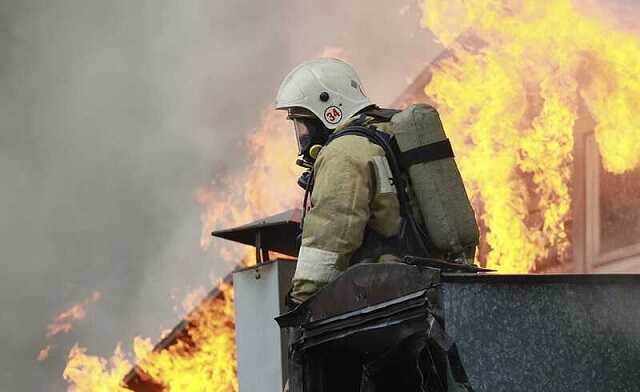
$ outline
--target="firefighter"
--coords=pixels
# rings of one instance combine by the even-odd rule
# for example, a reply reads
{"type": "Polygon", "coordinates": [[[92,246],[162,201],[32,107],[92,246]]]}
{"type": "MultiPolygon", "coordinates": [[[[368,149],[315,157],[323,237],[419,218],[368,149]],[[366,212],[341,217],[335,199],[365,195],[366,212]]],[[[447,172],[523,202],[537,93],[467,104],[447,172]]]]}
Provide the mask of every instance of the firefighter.
{"type": "Polygon", "coordinates": [[[362,136],[350,135],[340,137],[327,144],[328,139],[356,121],[374,122],[375,118],[366,115],[369,110],[378,110],[365,94],[361,81],[352,66],[340,60],[324,58],[305,62],[291,71],[283,81],[277,94],[276,109],[286,110],[295,130],[300,155],[298,163],[310,169],[302,178],[301,185],[309,190],[310,206],[304,217],[301,244],[290,299],[295,304],[299,304],[336,277],[351,264],[365,260],[378,261],[395,261],[395,241],[401,226],[399,202],[385,153],[381,147],[362,136]],[[364,242],[377,244],[373,247],[363,246],[364,242]]]}

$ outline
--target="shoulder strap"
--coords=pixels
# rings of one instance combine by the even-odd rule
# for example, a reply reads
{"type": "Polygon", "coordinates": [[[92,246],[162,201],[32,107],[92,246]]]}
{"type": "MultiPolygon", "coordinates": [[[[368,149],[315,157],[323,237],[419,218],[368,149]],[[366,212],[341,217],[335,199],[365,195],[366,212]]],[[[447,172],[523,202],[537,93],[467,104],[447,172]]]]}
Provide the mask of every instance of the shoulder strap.
{"type": "MultiPolygon", "coordinates": [[[[387,143],[391,143],[392,137],[393,136],[381,131],[376,128],[372,126],[368,127],[357,125],[350,125],[340,132],[331,134],[326,142],[325,146],[329,144],[334,140],[343,136],[352,135],[360,136],[366,138],[373,143],[379,145],[384,148],[381,144],[381,140],[387,143]]],[[[354,123],[358,123],[357,119],[354,123]]]]}
{"type": "Polygon", "coordinates": [[[379,122],[389,122],[393,116],[402,110],[382,108],[376,106],[371,109],[365,111],[364,114],[368,115],[368,116],[372,117],[379,122]]]}
{"type": "MultiPolygon", "coordinates": [[[[391,174],[396,185],[396,189],[400,208],[400,213],[407,223],[415,241],[417,241],[419,248],[417,251],[423,254],[430,255],[431,244],[428,238],[416,220],[413,214],[410,198],[405,188],[405,181],[402,175],[403,171],[399,158],[400,156],[398,148],[392,135],[386,133],[379,130],[374,126],[370,126],[366,127],[357,125],[350,125],[339,133],[331,135],[325,145],[342,136],[353,135],[364,137],[373,143],[379,145],[384,151],[391,170],[391,174]]],[[[404,237],[406,235],[400,234],[404,237]]]]}

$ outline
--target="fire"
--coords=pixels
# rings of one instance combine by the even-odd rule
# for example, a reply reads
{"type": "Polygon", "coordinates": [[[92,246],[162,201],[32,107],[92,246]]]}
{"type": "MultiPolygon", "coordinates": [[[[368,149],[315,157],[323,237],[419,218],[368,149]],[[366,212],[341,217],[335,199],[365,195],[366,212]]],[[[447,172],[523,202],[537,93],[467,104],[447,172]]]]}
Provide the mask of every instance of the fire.
{"type": "Polygon", "coordinates": [[[64,379],[71,383],[69,390],[71,392],[118,392],[131,391],[122,385],[122,380],[131,367],[131,363],[129,362],[119,346],[116,349],[113,356],[109,361],[98,357],[87,355],[86,349],[75,345],[71,350],[69,354],[69,360],[63,374],[64,379]]]}
{"type": "MultiPolygon", "coordinates": [[[[233,290],[229,285],[221,284],[222,297],[204,300],[188,317],[187,337],[166,349],[153,351],[149,340],[137,338],[134,342],[134,359],[129,360],[119,347],[110,360],[87,354],[85,349],[76,346],[70,353],[64,376],[70,385],[70,390],[75,392],[112,391],[128,391],[122,381],[134,362],[151,383],[166,391],[191,391],[234,392],[238,391],[236,372],[235,329],[233,313],[233,290]]],[[[296,151],[295,139],[285,113],[271,111],[264,115],[261,128],[247,140],[247,152],[252,159],[251,164],[240,176],[215,180],[208,186],[197,191],[195,199],[204,206],[201,246],[206,250],[211,244],[211,231],[215,228],[239,225],[269,214],[295,207],[302,193],[294,191],[299,170],[295,165],[296,151]],[[290,186],[277,186],[281,184],[290,184],[290,186]]],[[[255,263],[254,254],[221,243],[222,247],[215,251],[225,259],[236,263],[241,259],[246,266],[255,263]]],[[[202,292],[196,290],[185,297],[183,304],[184,309],[191,309],[202,296],[202,292]]]]}
{"type": "Polygon", "coordinates": [[[436,102],[458,156],[458,163],[470,194],[481,211],[481,219],[489,229],[485,240],[491,248],[486,256],[487,265],[502,272],[529,272],[537,261],[554,257],[561,260],[567,257],[570,244],[568,229],[571,205],[570,188],[574,128],[581,108],[585,108],[595,124],[595,135],[606,170],[621,174],[637,167],[640,162],[640,100],[640,40],[638,36],[617,26],[612,22],[584,13],[570,0],[543,2],[533,0],[514,2],[501,1],[425,0],[423,22],[454,55],[434,67],[432,79],[424,92],[436,102]]]}
{"type": "Polygon", "coordinates": [[[181,306],[182,310],[186,313],[190,312],[198,306],[203,300],[206,296],[206,291],[203,287],[190,291],[182,301],[181,306]]]}
{"type": "Polygon", "coordinates": [[[141,371],[142,377],[163,391],[237,392],[235,337],[235,327],[233,315],[233,288],[227,284],[220,285],[221,295],[215,298],[208,298],[193,312],[186,319],[188,325],[184,334],[174,344],[163,350],[153,351],[150,340],[139,338],[134,339],[134,360],[130,360],[118,346],[110,360],[88,355],[86,349],[76,346],[71,350],[64,377],[69,383],[71,392],[120,391],[130,391],[122,381],[135,362],[141,371]]]}
{"type": "Polygon", "coordinates": [[[52,346],[48,344],[49,345],[47,345],[39,351],[37,358],[38,361],[42,362],[47,360],[49,355],[50,349],[51,351],[52,346]]]}
{"type": "MultiPolygon", "coordinates": [[[[74,323],[83,320],[86,316],[86,309],[89,304],[99,301],[101,297],[101,293],[96,291],[92,293],[92,295],[83,301],[73,305],[71,307],[57,315],[51,323],[47,327],[47,331],[45,337],[49,343],[56,335],[69,333],[73,329],[74,323]]],[[[44,346],[38,353],[37,358],[38,361],[43,362],[48,359],[51,349],[56,346],[50,343],[44,346]]]]}
{"type": "Polygon", "coordinates": [[[61,333],[66,333],[70,332],[73,326],[73,322],[83,320],[86,316],[86,308],[89,303],[97,302],[101,296],[101,292],[94,292],[91,296],[82,302],[74,305],[65,311],[56,316],[53,322],[48,325],[46,337],[50,338],[61,333]]]}
{"type": "MultiPolygon", "coordinates": [[[[202,218],[201,246],[206,250],[211,244],[211,231],[216,228],[227,227],[246,223],[262,217],[296,207],[302,193],[297,191],[296,181],[300,170],[295,164],[297,150],[293,132],[286,119],[286,112],[270,110],[263,117],[262,125],[259,130],[249,137],[246,147],[247,153],[251,158],[251,164],[237,177],[215,180],[208,186],[197,191],[196,198],[205,208],[202,218]]],[[[237,248],[227,248],[218,251],[222,256],[234,263],[244,258],[247,265],[255,263],[253,252],[238,253],[237,248]]]]}
{"type": "Polygon", "coordinates": [[[235,327],[233,315],[233,289],[224,283],[221,287],[223,297],[210,299],[201,304],[188,318],[189,325],[188,332],[188,338],[181,339],[174,345],[165,350],[148,353],[149,344],[137,342],[135,350],[138,356],[143,358],[137,364],[146,375],[152,378],[155,383],[162,385],[169,391],[179,391],[226,392],[239,391],[236,375],[235,327]]]}
{"type": "MultiPolygon", "coordinates": [[[[204,302],[194,306],[202,296],[202,291],[195,291],[187,295],[182,304],[185,309],[196,309],[187,317],[188,325],[185,338],[179,338],[175,344],[159,351],[153,351],[149,339],[136,338],[134,342],[134,357],[129,359],[119,347],[110,360],[87,354],[86,349],[76,347],[71,351],[64,376],[73,392],[106,391],[129,391],[122,381],[135,363],[149,383],[158,386],[159,390],[174,391],[237,392],[238,388],[236,370],[235,328],[233,310],[233,290],[228,284],[220,284],[221,294],[218,298],[206,298],[204,302]]],[[[301,197],[301,192],[296,192],[296,180],[300,170],[295,164],[297,153],[294,135],[284,113],[271,110],[263,116],[262,126],[247,140],[247,152],[252,159],[249,167],[238,176],[233,178],[216,179],[208,186],[196,191],[196,200],[204,206],[201,246],[206,250],[211,244],[211,231],[216,228],[234,226],[297,206],[301,197]]],[[[221,242],[215,253],[236,264],[240,259],[245,266],[256,262],[254,252],[244,252],[221,242]]]]}
{"type": "MultiPolygon", "coordinates": [[[[567,227],[571,205],[570,186],[574,129],[583,106],[594,120],[597,139],[606,169],[617,174],[630,170],[640,164],[640,122],[635,115],[639,109],[640,75],[640,40],[633,33],[619,29],[609,22],[584,14],[569,0],[549,2],[523,1],[513,5],[498,1],[426,0],[423,22],[454,55],[438,64],[425,91],[437,104],[458,156],[458,162],[471,196],[480,208],[482,220],[490,230],[484,240],[491,246],[486,258],[488,266],[504,272],[528,272],[537,260],[551,257],[552,250],[563,258],[570,246],[567,227]],[[471,47],[458,39],[461,35],[474,38],[471,47]],[[533,216],[535,210],[540,211],[540,218],[533,216]]],[[[134,362],[155,384],[168,391],[237,391],[232,288],[223,284],[221,297],[207,300],[189,316],[186,337],[167,349],[153,351],[149,340],[137,339],[134,344],[135,357],[131,361],[118,347],[110,361],[88,355],[85,349],[76,346],[71,352],[64,376],[73,391],[127,391],[122,381],[134,362]]],[[[238,177],[217,179],[196,192],[196,200],[204,206],[200,244],[204,250],[211,246],[211,230],[244,223],[298,205],[301,194],[293,191],[299,170],[295,165],[295,143],[284,113],[270,110],[263,117],[263,126],[249,138],[246,148],[252,163],[238,177]]],[[[229,261],[245,260],[245,264],[252,264],[253,252],[244,252],[232,247],[222,247],[216,251],[229,261]]],[[[81,313],[74,311],[59,321],[64,323],[81,313]]],[[[344,57],[338,49],[327,49],[332,56],[344,57]]]]}

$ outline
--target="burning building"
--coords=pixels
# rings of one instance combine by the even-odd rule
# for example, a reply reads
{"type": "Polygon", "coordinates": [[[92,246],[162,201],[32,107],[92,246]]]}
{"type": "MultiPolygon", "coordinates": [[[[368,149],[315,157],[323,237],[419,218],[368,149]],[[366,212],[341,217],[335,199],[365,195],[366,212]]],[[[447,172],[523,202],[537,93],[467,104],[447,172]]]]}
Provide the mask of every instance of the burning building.
{"type": "MultiPolygon", "coordinates": [[[[578,103],[579,116],[572,130],[571,159],[563,163],[568,175],[566,185],[571,202],[562,223],[567,242],[558,241],[545,245],[546,252],[525,265],[519,272],[572,272],[574,275],[442,275],[442,299],[447,327],[459,343],[462,359],[467,366],[473,386],[481,390],[522,386],[535,390],[541,384],[572,390],[590,387],[599,389],[615,386],[623,390],[639,381],[628,367],[611,367],[610,363],[639,359],[640,341],[633,331],[640,323],[639,314],[628,312],[640,290],[640,281],[636,275],[577,275],[586,272],[635,272],[640,271],[638,223],[640,219],[634,214],[640,205],[638,168],[619,175],[606,172],[595,139],[595,122],[583,102],[578,103]],[[577,364],[571,360],[576,356],[584,359],[577,364]],[[595,351],[608,354],[594,356],[595,351]]],[[[254,390],[259,386],[275,391],[281,388],[286,378],[286,339],[273,323],[273,317],[284,310],[282,300],[293,270],[291,261],[269,261],[270,252],[293,256],[298,252],[292,244],[300,213],[286,213],[258,223],[216,233],[222,237],[255,246],[257,266],[235,272],[245,297],[236,306],[238,322],[240,390],[254,390]],[[256,298],[266,299],[257,307],[256,298]]],[[[527,208],[523,222],[527,230],[534,232],[543,230],[546,209],[540,207],[543,189],[536,185],[534,174],[517,169],[513,175],[524,185],[527,208]]],[[[399,108],[418,101],[437,104],[424,93],[436,70],[455,60],[455,51],[447,51],[419,76],[394,104],[399,108]]],[[[135,391],[163,390],[139,369],[130,373],[126,380],[128,386],[135,391]]],[[[182,323],[155,348],[160,351],[180,343],[188,333],[188,323],[182,323]]],[[[469,35],[456,42],[467,50],[476,50],[482,44],[469,35]]],[[[490,244],[484,241],[479,256],[481,265],[489,265],[490,244]]],[[[491,227],[486,219],[481,219],[484,239],[488,236],[491,227]]],[[[474,199],[479,216],[485,213],[481,197],[474,199]]]]}
{"type": "MultiPolygon", "coordinates": [[[[182,385],[157,382],[171,375],[157,373],[152,377],[144,361],[126,376],[126,387],[135,391],[188,390],[196,384],[196,390],[280,391],[288,379],[298,383],[294,390],[316,391],[359,390],[361,365],[353,354],[353,347],[398,337],[410,331],[423,328],[428,317],[420,309],[432,303],[456,344],[472,385],[477,390],[540,390],[541,385],[554,390],[629,390],[640,382],[634,367],[640,357],[640,315],[635,306],[640,290],[640,274],[484,274],[445,272],[398,264],[384,265],[366,265],[351,269],[331,284],[302,309],[280,318],[283,326],[299,317],[311,318],[303,328],[302,341],[309,368],[296,371],[290,362],[287,330],[279,330],[273,319],[285,311],[284,298],[296,265],[288,258],[267,259],[269,254],[296,255],[295,240],[286,241],[297,228],[300,211],[292,211],[247,225],[214,233],[221,237],[256,246],[258,265],[237,270],[233,275],[235,295],[235,322],[224,328],[235,327],[237,351],[220,351],[230,360],[237,360],[238,382],[229,385],[229,373],[217,374],[209,370],[221,359],[209,356],[215,362],[201,366],[202,374],[194,378],[198,368],[182,369],[189,376],[182,385]],[[340,370],[340,389],[330,382],[319,382],[327,371],[335,372],[336,364],[340,370]]],[[[231,322],[228,314],[215,323],[205,322],[220,316],[221,300],[229,286],[223,286],[221,290],[214,290],[202,305],[155,347],[155,355],[164,355],[170,368],[184,360],[197,363],[202,344],[215,337],[229,339],[228,331],[219,329],[221,321],[231,322]]],[[[450,339],[436,335],[437,345],[452,348],[450,339]]]]}
{"type": "MultiPolygon", "coordinates": [[[[453,1],[430,3],[423,21],[448,48],[417,77],[393,105],[399,108],[413,102],[429,102],[439,110],[458,157],[458,163],[481,224],[482,237],[478,261],[483,266],[496,269],[504,275],[441,275],[442,299],[448,331],[456,340],[473,385],[480,390],[633,390],[640,380],[631,365],[640,361],[639,317],[636,307],[640,284],[637,276],[620,274],[640,271],[640,123],[638,119],[640,88],[640,42],[636,34],[614,27],[606,18],[583,15],[570,0],[550,3],[520,2],[515,5],[479,1],[472,4],[453,1]],[[515,275],[530,272],[548,274],[515,275]],[[455,19],[456,27],[446,24],[455,19]]],[[[219,321],[214,325],[196,322],[208,313],[195,311],[155,348],[157,366],[153,356],[128,375],[125,383],[131,390],[189,390],[187,385],[204,386],[200,390],[233,391],[244,388],[240,364],[240,385],[235,379],[234,323],[230,308],[230,286],[214,291],[203,304],[214,303],[219,321]],[[223,350],[219,345],[217,361],[231,365],[216,373],[207,364],[181,367],[174,364],[199,363],[193,359],[203,348],[195,337],[208,337],[197,326],[201,325],[227,339],[223,350]],[[159,370],[184,373],[198,381],[180,380],[179,375],[162,374],[159,370]]],[[[254,312],[255,321],[248,330],[269,332],[278,344],[284,341],[272,318],[282,310],[281,297],[287,268],[276,261],[236,273],[238,277],[252,277],[256,283],[277,282],[269,294],[256,284],[255,293],[271,299],[270,318],[254,312]]],[[[250,383],[264,380],[262,371],[279,373],[278,382],[283,383],[285,367],[280,360],[259,359],[264,364],[244,371],[250,383]]],[[[233,239],[256,245],[258,262],[267,260],[270,248],[261,236],[233,239]]],[[[219,199],[203,193],[202,198],[209,208],[208,218],[228,215],[219,199]]],[[[292,154],[270,154],[282,175],[293,177],[292,169],[279,158],[292,154]]],[[[246,180],[264,189],[263,167],[258,166],[246,180]]],[[[234,222],[256,219],[245,210],[232,212],[234,222]]],[[[274,210],[296,199],[298,195],[272,196],[287,203],[271,203],[274,210]]],[[[257,134],[254,144],[258,155],[266,142],[257,134]]],[[[279,150],[289,135],[270,139],[279,150]]],[[[203,232],[206,238],[217,223],[207,220],[203,232]]],[[[254,200],[246,209],[265,210],[254,200]]],[[[269,351],[282,360],[282,348],[269,351]]],[[[261,343],[243,335],[243,341],[261,343]]]]}
{"type": "MultiPolygon", "coordinates": [[[[605,160],[598,146],[597,137],[598,122],[585,103],[576,90],[574,121],[562,133],[553,131],[533,142],[539,143],[540,159],[545,160],[553,156],[543,155],[547,149],[562,149],[563,158],[555,160],[551,174],[538,161],[510,166],[511,199],[500,200],[508,205],[514,202],[522,202],[517,226],[521,229],[504,236],[508,238],[520,233],[526,238],[536,239],[543,252],[536,252],[533,257],[527,257],[508,268],[518,272],[570,272],[579,273],[602,272],[640,272],[640,166],[636,164],[623,172],[613,172],[605,167],[605,160]],[[552,222],[559,225],[551,232],[552,222]],[[552,183],[544,185],[540,182],[548,181],[552,183]]],[[[434,74],[445,73],[466,54],[481,51],[485,43],[470,32],[455,41],[456,49],[446,50],[426,69],[414,81],[394,103],[394,107],[404,107],[411,103],[426,102],[437,107],[441,106],[429,93],[434,74]]],[[[516,135],[526,139],[532,132],[525,127],[541,114],[544,99],[538,95],[541,91],[528,87],[523,81],[524,100],[526,106],[523,129],[514,128],[516,135]]],[[[485,210],[486,198],[476,192],[473,206],[479,214],[483,239],[491,238],[490,229],[499,227],[505,223],[492,224],[493,217],[485,210]]],[[[482,241],[479,256],[482,265],[487,265],[487,258],[491,251],[491,241],[482,241]]],[[[588,83],[587,69],[580,69],[576,77],[578,83],[588,83]]],[[[630,147],[625,143],[637,143],[636,139],[628,140],[621,138],[618,146],[622,151],[630,147]]],[[[526,161],[526,152],[518,149],[510,152],[526,161]]],[[[488,264],[506,272],[502,261],[488,264]]],[[[639,129],[633,135],[640,135],[639,129]]],[[[498,144],[494,149],[503,148],[498,144]]]]}

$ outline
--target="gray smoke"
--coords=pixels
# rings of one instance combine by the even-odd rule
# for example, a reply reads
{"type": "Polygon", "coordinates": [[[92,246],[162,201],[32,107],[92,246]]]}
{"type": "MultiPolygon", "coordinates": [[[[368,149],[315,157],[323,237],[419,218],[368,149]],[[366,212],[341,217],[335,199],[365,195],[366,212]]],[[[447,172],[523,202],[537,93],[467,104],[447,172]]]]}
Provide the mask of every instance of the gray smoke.
{"type": "Polygon", "coordinates": [[[282,77],[297,63],[319,54],[325,46],[344,47],[376,102],[389,103],[438,51],[429,33],[419,28],[420,9],[414,2],[357,1],[346,3],[336,0],[317,2],[195,1],[0,0],[0,264],[3,270],[0,279],[0,391],[56,391],[66,389],[61,375],[71,343],[78,342],[95,354],[109,355],[119,340],[127,347],[134,335],[155,337],[178,320],[171,293],[180,297],[190,288],[209,285],[208,274],[223,277],[230,267],[216,260],[215,248],[204,254],[199,247],[201,207],[194,202],[193,191],[215,178],[231,174],[245,167],[243,140],[258,125],[261,113],[269,108],[282,77]],[[38,363],[34,358],[45,343],[46,326],[56,314],[98,290],[104,295],[98,303],[89,305],[87,317],[70,334],[56,338],[48,362],[38,363]]]}

